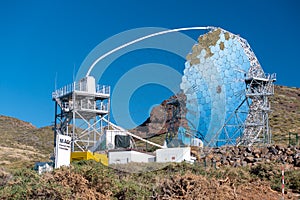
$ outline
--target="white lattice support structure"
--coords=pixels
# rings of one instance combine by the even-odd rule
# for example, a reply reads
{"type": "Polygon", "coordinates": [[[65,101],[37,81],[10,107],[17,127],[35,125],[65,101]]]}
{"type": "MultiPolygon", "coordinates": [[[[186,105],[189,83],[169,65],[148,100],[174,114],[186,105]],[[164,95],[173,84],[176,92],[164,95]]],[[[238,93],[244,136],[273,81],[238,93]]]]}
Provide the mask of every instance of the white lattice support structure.
{"type": "Polygon", "coordinates": [[[273,84],[276,80],[276,74],[265,74],[259,62],[247,41],[244,39],[239,37],[239,41],[244,49],[245,54],[248,56],[250,63],[250,68],[245,77],[246,89],[245,93],[249,107],[249,110],[247,118],[244,124],[244,130],[243,134],[239,139],[237,145],[246,145],[250,146],[256,143],[260,143],[267,144],[271,143],[271,133],[269,125],[269,113],[271,110],[269,101],[267,97],[274,95],[274,84],[273,84]]]}
{"type": "Polygon", "coordinates": [[[244,126],[245,126],[244,132],[237,145],[246,145],[250,146],[256,143],[269,144],[271,143],[271,132],[269,124],[269,114],[271,111],[271,109],[268,97],[274,95],[274,86],[273,82],[276,81],[276,74],[265,74],[264,78],[256,77],[247,77],[245,80],[246,86],[246,97],[252,102],[249,106],[249,111],[247,119],[244,126]]]}
{"type": "Polygon", "coordinates": [[[69,135],[72,139],[71,143],[72,151],[78,151],[76,150],[84,151],[92,149],[100,138],[104,132],[104,128],[108,125],[109,120],[110,88],[109,86],[104,86],[96,85],[94,77],[89,76],[82,79],[77,83],[73,83],[55,91],[52,94],[52,98],[55,102],[55,121],[54,128],[55,134],[69,135]]]}

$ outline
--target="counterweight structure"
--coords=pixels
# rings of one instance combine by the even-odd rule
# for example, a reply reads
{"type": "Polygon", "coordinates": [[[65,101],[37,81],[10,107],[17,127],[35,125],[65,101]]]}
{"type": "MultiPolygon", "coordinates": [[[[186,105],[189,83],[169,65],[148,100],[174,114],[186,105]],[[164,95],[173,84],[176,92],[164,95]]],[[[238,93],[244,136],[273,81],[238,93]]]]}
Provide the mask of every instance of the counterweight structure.
{"type": "Polygon", "coordinates": [[[52,98],[55,103],[55,116],[54,129],[55,139],[57,134],[67,135],[71,137],[71,151],[86,151],[95,148],[97,142],[104,133],[105,130],[108,126],[109,122],[110,86],[104,86],[96,85],[94,77],[88,76],[79,81],[52,92],[52,98]]]}

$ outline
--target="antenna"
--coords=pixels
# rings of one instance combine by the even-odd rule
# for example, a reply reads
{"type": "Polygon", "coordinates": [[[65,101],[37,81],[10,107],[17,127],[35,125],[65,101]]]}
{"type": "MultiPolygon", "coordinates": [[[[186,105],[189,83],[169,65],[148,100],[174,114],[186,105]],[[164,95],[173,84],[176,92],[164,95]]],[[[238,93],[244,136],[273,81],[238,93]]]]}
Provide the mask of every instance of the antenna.
{"type": "Polygon", "coordinates": [[[57,76],[58,76],[56,71],[55,76],[55,81],[54,86],[56,92],[57,89],[57,76]]]}
{"type": "Polygon", "coordinates": [[[74,62],[73,67],[73,82],[75,82],[75,74],[76,64],[74,62]]]}

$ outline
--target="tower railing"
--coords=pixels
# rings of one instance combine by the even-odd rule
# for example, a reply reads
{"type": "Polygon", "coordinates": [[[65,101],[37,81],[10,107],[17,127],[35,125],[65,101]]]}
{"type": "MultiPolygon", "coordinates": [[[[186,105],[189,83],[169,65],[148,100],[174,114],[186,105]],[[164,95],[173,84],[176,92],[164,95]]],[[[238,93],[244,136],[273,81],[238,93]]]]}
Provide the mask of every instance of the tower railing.
{"type": "MultiPolygon", "coordinates": [[[[87,91],[81,88],[85,88],[86,87],[82,87],[82,83],[80,82],[77,83],[75,82],[71,84],[69,84],[63,87],[52,92],[52,99],[55,99],[69,94],[75,91],[78,91],[85,92],[87,91]]],[[[96,94],[110,95],[110,86],[102,85],[97,85],[96,88],[96,94]]]]}

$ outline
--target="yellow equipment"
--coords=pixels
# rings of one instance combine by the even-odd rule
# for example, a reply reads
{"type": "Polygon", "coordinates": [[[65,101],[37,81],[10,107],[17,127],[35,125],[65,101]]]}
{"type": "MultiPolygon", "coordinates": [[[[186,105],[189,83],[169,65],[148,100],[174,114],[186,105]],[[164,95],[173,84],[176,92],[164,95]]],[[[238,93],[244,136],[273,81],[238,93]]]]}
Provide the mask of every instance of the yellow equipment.
{"type": "Polygon", "coordinates": [[[87,151],[85,152],[71,152],[71,161],[86,160],[95,160],[97,162],[101,162],[103,165],[108,166],[108,158],[106,154],[94,153],[87,151]]]}

